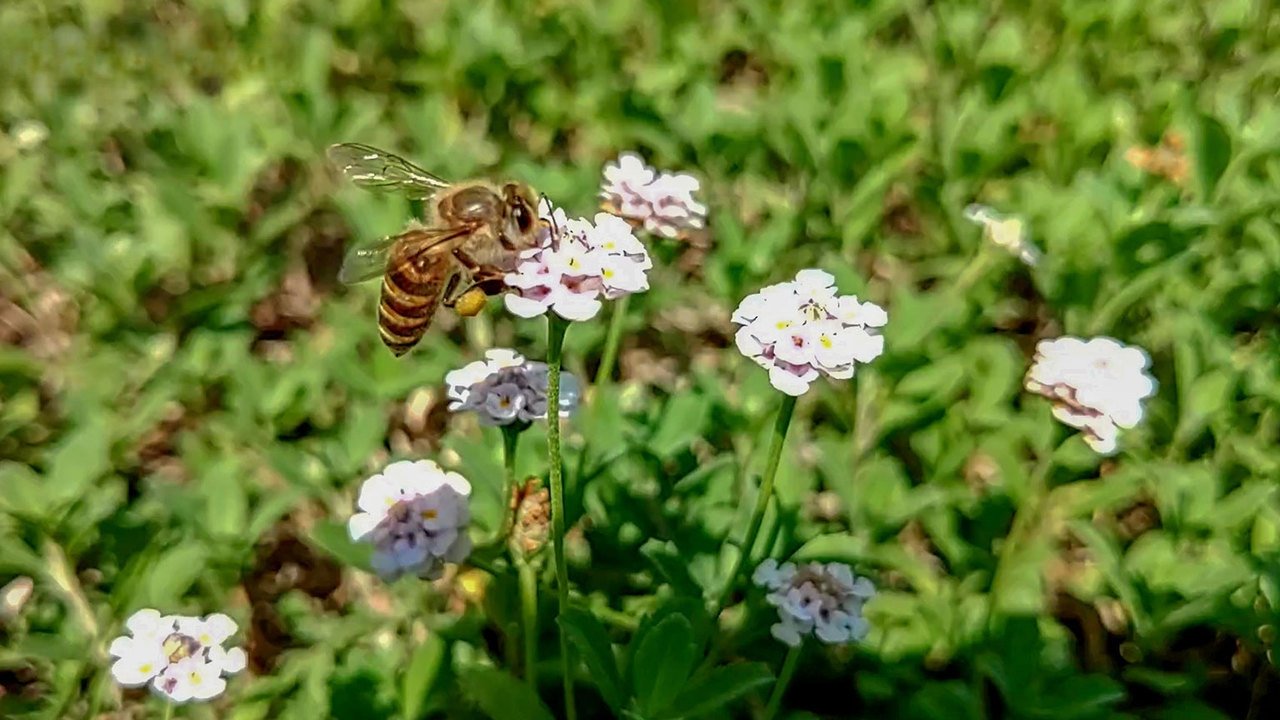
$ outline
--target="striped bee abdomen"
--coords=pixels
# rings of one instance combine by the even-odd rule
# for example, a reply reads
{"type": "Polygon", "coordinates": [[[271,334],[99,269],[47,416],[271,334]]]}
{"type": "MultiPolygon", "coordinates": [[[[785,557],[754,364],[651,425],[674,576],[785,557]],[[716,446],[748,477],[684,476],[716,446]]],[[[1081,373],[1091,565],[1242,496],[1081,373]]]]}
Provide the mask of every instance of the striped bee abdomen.
{"type": "Polygon", "coordinates": [[[424,253],[408,262],[392,260],[383,278],[378,312],[380,336],[385,345],[397,356],[402,356],[419,342],[427,330],[441,300],[451,269],[451,260],[447,254],[424,253]]]}

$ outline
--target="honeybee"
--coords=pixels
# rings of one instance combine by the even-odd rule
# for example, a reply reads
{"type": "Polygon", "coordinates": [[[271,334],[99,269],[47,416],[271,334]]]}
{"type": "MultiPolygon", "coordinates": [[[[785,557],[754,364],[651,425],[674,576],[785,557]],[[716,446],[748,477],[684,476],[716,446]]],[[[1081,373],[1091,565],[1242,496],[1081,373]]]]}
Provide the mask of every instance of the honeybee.
{"type": "Polygon", "coordinates": [[[346,254],[338,279],[347,285],[382,277],[378,315],[381,340],[398,358],[420,342],[441,303],[467,317],[479,314],[487,297],[502,292],[504,274],[513,268],[520,250],[537,246],[539,229],[538,197],[528,185],[510,181],[499,186],[481,180],[450,183],[395,154],[356,142],[333,145],[327,150],[330,161],[357,186],[373,191],[399,193],[411,199],[433,200],[434,210],[427,225],[415,225],[366,247],[357,247],[346,254]]]}

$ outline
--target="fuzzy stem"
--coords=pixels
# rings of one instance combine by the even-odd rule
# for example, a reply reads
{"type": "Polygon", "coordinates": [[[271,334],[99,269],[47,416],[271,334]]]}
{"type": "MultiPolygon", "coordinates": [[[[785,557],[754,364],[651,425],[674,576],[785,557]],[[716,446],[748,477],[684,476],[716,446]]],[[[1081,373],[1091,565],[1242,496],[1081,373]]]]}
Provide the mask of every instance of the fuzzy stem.
{"type": "Polygon", "coordinates": [[[774,482],[787,432],[790,425],[796,403],[796,397],[785,394],[775,422],[774,431],[765,470],[749,525],[737,558],[716,603],[716,614],[725,607],[732,594],[739,576],[751,553],[760,530],[768,503],[773,493],[774,482]]]}
{"type": "Polygon", "coordinates": [[[611,319],[595,380],[595,386],[601,387],[611,382],[620,344],[622,331],[626,318],[630,296],[625,294],[615,302],[611,319]]]}
{"type": "MultiPolygon", "coordinates": [[[[552,544],[557,586],[558,616],[564,616],[569,600],[569,582],[565,553],[566,515],[562,466],[559,412],[563,342],[570,323],[551,312],[548,317],[548,389],[547,393],[548,421],[547,437],[552,521],[552,544]]],[[[565,715],[568,720],[576,720],[574,700],[572,667],[568,637],[562,625],[559,632],[565,701],[565,715]]]]}
{"type": "Polygon", "coordinates": [[[771,720],[776,716],[787,688],[797,669],[802,652],[803,643],[791,648],[786,656],[780,673],[761,720],[771,720]]]}
{"type": "Polygon", "coordinates": [[[162,717],[162,720],[171,720],[174,714],[175,703],[168,701],[164,701],[164,709],[162,717]]]}
{"type": "Polygon", "coordinates": [[[534,569],[528,561],[522,558],[516,561],[520,592],[523,633],[524,669],[526,685],[537,695],[536,665],[537,661],[537,577],[534,569]]]}

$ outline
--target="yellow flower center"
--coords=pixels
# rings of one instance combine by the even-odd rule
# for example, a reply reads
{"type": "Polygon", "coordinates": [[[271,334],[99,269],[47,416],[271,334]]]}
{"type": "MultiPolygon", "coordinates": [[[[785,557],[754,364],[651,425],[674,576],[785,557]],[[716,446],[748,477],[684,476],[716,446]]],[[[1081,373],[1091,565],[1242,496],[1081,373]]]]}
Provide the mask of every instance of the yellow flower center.
{"type": "Polygon", "coordinates": [[[427,520],[435,520],[438,516],[438,511],[435,509],[426,509],[421,512],[422,519],[427,520]]]}

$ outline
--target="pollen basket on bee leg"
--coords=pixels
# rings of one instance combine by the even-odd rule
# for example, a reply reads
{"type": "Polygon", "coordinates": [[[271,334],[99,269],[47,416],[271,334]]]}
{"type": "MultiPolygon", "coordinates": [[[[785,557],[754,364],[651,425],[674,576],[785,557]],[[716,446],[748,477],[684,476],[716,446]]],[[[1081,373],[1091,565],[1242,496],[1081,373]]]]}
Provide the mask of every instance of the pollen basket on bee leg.
{"type": "Polygon", "coordinates": [[[482,312],[487,303],[488,296],[483,289],[476,287],[467,291],[461,296],[457,300],[454,306],[456,311],[460,316],[469,317],[473,317],[482,312]]]}

